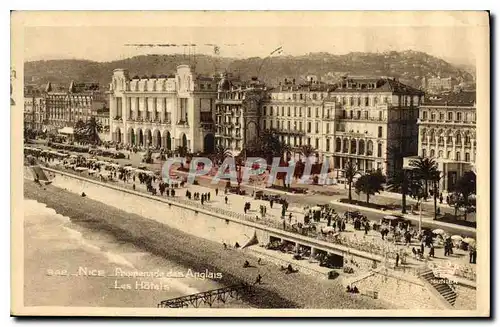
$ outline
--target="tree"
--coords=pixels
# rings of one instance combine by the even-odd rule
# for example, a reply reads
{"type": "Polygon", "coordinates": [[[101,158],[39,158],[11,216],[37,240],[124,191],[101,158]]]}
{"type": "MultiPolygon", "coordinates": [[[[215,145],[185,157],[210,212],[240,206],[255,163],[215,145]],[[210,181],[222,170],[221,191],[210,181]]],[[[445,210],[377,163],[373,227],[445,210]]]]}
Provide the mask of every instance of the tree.
{"type": "Polygon", "coordinates": [[[409,188],[408,173],[406,170],[402,169],[394,172],[392,177],[388,181],[388,190],[392,192],[396,192],[401,193],[402,197],[402,214],[407,214],[406,207],[406,197],[410,192],[409,188]]]}
{"type": "Polygon", "coordinates": [[[222,164],[227,157],[231,157],[232,155],[231,151],[227,148],[219,144],[219,145],[216,146],[213,156],[215,163],[218,165],[222,164]]]}
{"type": "Polygon", "coordinates": [[[354,186],[357,194],[362,193],[366,193],[366,202],[368,205],[370,195],[373,195],[383,190],[383,184],[385,179],[381,172],[378,170],[365,175],[358,178],[354,186]]]}
{"type": "Polygon", "coordinates": [[[425,200],[428,196],[428,192],[429,182],[436,178],[436,172],[438,172],[437,165],[434,159],[430,158],[420,158],[417,160],[411,160],[410,166],[413,167],[414,177],[423,181],[424,190],[425,196],[425,200]]]}
{"type": "Polygon", "coordinates": [[[95,117],[91,117],[85,124],[85,133],[86,139],[89,143],[94,144],[99,144],[100,140],[99,133],[102,132],[102,125],[97,121],[95,117]]]}
{"type": "Polygon", "coordinates": [[[85,142],[86,139],[85,134],[85,121],[84,123],[81,119],[77,121],[74,127],[74,134],[73,134],[75,142],[85,142]]]}
{"type": "Polygon", "coordinates": [[[345,168],[344,169],[344,174],[346,181],[348,184],[348,196],[349,202],[352,201],[352,185],[355,177],[359,172],[354,162],[355,161],[349,160],[346,164],[345,168]]]}
{"type": "Polygon", "coordinates": [[[441,178],[441,173],[437,169],[432,173],[431,178],[431,180],[433,188],[434,211],[434,220],[438,219],[437,218],[437,202],[439,190],[439,182],[441,178]]]}
{"type": "Polygon", "coordinates": [[[462,177],[458,180],[453,194],[455,209],[455,216],[457,216],[457,209],[462,207],[465,211],[464,220],[467,220],[467,215],[469,211],[475,207],[475,202],[471,200],[471,196],[476,195],[476,173],[469,171],[464,173],[462,177]]]}
{"type": "Polygon", "coordinates": [[[300,155],[306,158],[308,158],[316,154],[317,153],[316,149],[309,144],[305,144],[305,145],[300,146],[299,151],[300,155]]]}
{"type": "MultiPolygon", "coordinates": [[[[177,147],[174,152],[180,157],[185,158],[187,157],[188,153],[189,152],[187,147],[185,146],[177,146],[177,147]]],[[[184,169],[184,164],[182,161],[181,164],[182,169],[184,169]]]]}

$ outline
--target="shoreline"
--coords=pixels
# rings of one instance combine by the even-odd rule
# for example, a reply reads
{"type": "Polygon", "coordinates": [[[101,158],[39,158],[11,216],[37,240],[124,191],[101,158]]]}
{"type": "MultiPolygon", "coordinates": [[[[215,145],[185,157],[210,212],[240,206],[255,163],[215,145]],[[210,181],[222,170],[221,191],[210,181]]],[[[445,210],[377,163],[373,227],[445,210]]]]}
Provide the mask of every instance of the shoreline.
{"type": "Polygon", "coordinates": [[[140,247],[151,253],[168,259],[197,271],[220,271],[224,277],[218,281],[224,286],[245,282],[252,284],[259,272],[263,276],[264,284],[255,287],[254,295],[244,295],[243,300],[252,306],[262,308],[334,308],[359,309],[384,308],[384,302],[345,293],[343,288],[337,281],[327,280],[323,281],[300,274],[285,275],[272,263],[250,269],[241,267],[244,261],[255,262],[255,257],[247,252],[240,250],[224,250],[221,244],[191,235],[158,222],[133,214],[128,213],[106,204],[92,200],[50,185],[43,188],[25,179],[24,197],[44,203],[57,212],[71,218],[72,222],[113,235],[118,241],[131,243],[140,247]]]}

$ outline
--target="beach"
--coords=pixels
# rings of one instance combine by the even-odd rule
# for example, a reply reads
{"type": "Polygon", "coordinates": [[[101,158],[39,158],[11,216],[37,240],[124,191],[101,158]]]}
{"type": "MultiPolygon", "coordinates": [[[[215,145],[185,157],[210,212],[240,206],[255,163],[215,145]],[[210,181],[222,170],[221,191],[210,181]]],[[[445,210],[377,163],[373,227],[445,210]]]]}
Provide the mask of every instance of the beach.
{"type": "MultiPolygon", "coordinates": [[[[245,282],[253,284],[258,274],[262,275],[263,284],[254,286],[254,292],[243,297],[244,304],[235,304],[239,307],[282,308],[316,308],[363,309],[388,308],[387,304],[380,300],[376,300],[360,295],[348,294],[337,280],[326,280],[299,273],[285,275],[276,264],[267,261],[257,265],[256,258],[248,251],[233,249],[225,250],[222,244],[194,236],[173,228],[154,220],[120,210],[118,204],[107,204],[84,197],[50,185],[42,187],[25,179],[24,195],[26,199],[31,199],[45,204],[61,215],[68,217],[72,223],[84,229],[104,233],[110,237],[109,243],[125,244],[137,248],[138,252],[150,254],[167,261],[178,271],[187,269],[208,275],[220,273],[220,278],[215,278],[211,281],[195,282],[195,278],[183,289],[177,289],[175,294],[166,292],[163,299],[156,290],[142,292],[145,298],[139,302],[141,306],[155,307],[159,299],[164,300],[172,297],[192,294],[193,290],[203,291],[245,282]],[[243,264],[246,259],[255,267],[243,268],[243,264]],[[156,296],[147,296],[150,292],[156,296]]],[[[135,297],[129,296],[127,306],[134,306],[135,297]]],[[[126,306],[118,303],[111,303],[110,306],[126,306]]],[[[25,258],[25,266],[30,265],[29,258],[25,258]]],[[[108,267],[103,273],[107,275],[112,268],[108,267]]],[[[116,286],[113,279],[110,279],[112,288],[116,286]]],[[[131,295],[125,288],[119,291],[131,295]]],[[[50,277],[38,276],[39,281],[50,277]]],[[[73,289],[69,287],[66,292],[71,293],[73,289]]],[[[99,267],[95,267],[97,275],[99,267]]],[[[227,307],[233,307],[228,302],[227,307]]],[[[68,294],[74,296],[78,294],[68,294]]]]}

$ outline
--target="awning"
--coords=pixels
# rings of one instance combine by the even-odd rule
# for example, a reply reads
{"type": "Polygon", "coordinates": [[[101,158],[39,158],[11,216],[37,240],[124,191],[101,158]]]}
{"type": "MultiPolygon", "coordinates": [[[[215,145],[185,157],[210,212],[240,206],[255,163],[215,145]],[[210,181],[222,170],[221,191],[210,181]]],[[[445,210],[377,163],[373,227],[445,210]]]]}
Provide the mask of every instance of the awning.
{"type": "Polygon", "coordinates": [[[63,128],[58,130],[58,133],[63,134],[74,134],[74,129],[71,127],[65,127],[63,128]]]}

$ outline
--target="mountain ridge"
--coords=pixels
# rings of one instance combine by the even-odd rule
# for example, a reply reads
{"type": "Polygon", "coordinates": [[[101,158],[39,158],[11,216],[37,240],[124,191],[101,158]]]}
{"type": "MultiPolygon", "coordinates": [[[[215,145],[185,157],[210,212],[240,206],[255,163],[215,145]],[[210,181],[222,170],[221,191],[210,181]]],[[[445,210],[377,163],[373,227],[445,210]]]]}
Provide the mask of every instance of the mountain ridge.
{"type": "Polygon", "coordinates": [[[171,74],[178,64],[192,64],[195,57],[197,73],[211,75],[216,71],[229,71],[245,80],[258,75],[260,67],[259,78],[268,84],[276,85],[285,78],[295,78],[304,82],[307,75],[315,75],[325,82],[334,82],[343,75],[388,76],[399,78],[402,82],[418,88],[421,84],[422,77],[429,77],[439,75],[443,77],[451,77],[470,82],[474,77],[470,69],[464,69],[464,66],[454,65],[442,59],[420,51],[408,50],[405,51],[389,51],[381,53],[356,52],[340,55],[323,52],[318,52],[295,56],[284,56],[264,58],[258,57],[245,58],[217,57],[201,54],[189,57],[181,54],[169,55],[143,55],[117,60],[105,62],[100,62],[84,59],[59,59],[28,61],[24,65],[25,84],[43,85],[49,82],[66,86],[73,80],[80,82],[97,82],[104,86],[110,82],[113,70],[117,68],[124,68],[129,70],[131,76],[171,74]]]}

